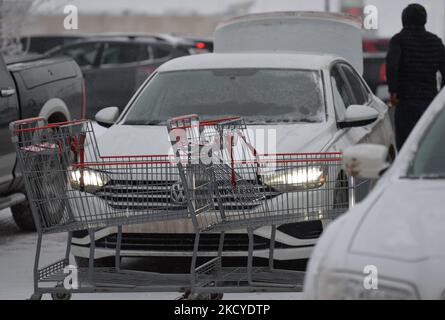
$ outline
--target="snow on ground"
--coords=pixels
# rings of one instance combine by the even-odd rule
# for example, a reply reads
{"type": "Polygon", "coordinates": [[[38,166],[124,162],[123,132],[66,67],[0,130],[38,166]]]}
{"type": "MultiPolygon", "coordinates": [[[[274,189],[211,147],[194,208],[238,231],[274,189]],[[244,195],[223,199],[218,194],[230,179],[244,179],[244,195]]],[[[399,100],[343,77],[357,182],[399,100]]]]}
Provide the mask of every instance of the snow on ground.
{"type": "MultiPolygon", "coordinates": [[[[33,289],[33,278],[32,271],[34,262],[36,235],[35,233],[25,233],[20,231],[16,226],[13,220],[9,209],[0,211],[0,300],[19,299],[27,299],[31,296],[33,289]]],[[[130,299],[143,300],[173,300],[181,295],[177,293],[129,293],[127,294],[92,294],[74,295],[72,299],[101,299],[124,300],[130,299]]],[[[66,238],[65,234],[54,234],[46,237],[44,241],[44,252],[43,261],[53,262],[58,260],[63,257],[66,238]]],[[[226,294],[223,299],[238,300],[274,300],[279,299],[288,300],[301,299],[301,293],[249,293],[247,294],[226,294]]],[[[144,263],[143,258],[139,263],[144,263]]]]}

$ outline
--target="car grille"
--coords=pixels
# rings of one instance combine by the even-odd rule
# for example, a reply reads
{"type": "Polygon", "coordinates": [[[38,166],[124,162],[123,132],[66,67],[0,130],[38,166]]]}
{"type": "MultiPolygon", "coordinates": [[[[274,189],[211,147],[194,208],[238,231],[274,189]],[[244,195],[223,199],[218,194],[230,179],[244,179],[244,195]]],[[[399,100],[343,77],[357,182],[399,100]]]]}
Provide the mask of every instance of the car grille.
{"type": "MultiPolygon", "coordinates": [[[[194,234],[123,234],[121,248],[123,250],[158,251],[171,251],[192,252],[195,238],[194,234]]],[[[225,234],[224,251],[248,251],[248,238],[247,234],[225,234]]],[[[199,252],[214,252],[218,251],[219,238],[219,234],[202,234],[200,237],[199,252]]],[[[117,236],[114,234],[96,241],[96,246],[108,249],[116,249],[117,236]]],[[[270,240],[260,236],[254,235],[254,250],[268,249],[270,245],[270,240]]],[[[276,248],[290,248],[287,245],[278,242],[274,243],[276,248]]]]}
{"type": "MultiPolygon", "coordinates": [[[[151,181],[129,180],[112,180],[94,195],[106,201],[108,205],[115,209],[142,210],[187,210],[187,204],[184,202],[180,203],[176,202],[172,199],[172,187],[179,182],[175,181],[151,181]]],[[[247,210],[252,209],[259,205],[258,203],[246,204],[241,205],[233,200],[235,200],[229,193],[220,188],[221,199],[225,210],[238,210],[243,209],[247,210]]],[[[265,194],[266,198],[270,199],[280,194],[266,186],[258,186],[259,191],[265,194]]],[[[215,208],[219,210],[216,198],[215,199],[215,208]]]]}
{"type": "Polygon", "coordinates": [[[164,210],[167,208],[170,210],[186,210],[187,208],[186,203],[175,203],[171,197],[171,188],[175,182],[169,181],[150,181],[128,180],[111,180],[108,184],[95,194],[97,196],[106,201],[108,205],[115,209],[144,210],[164,210]]]}

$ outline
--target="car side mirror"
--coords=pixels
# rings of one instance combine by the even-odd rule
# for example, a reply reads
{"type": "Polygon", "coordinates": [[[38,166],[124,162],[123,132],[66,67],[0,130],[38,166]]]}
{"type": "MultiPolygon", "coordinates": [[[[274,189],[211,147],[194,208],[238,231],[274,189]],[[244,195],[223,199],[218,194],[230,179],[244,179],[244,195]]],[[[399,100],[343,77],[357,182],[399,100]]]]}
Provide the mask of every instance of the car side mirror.
{"type": "Polygon", "coordinates": [[[344,128],[359,127],[368,125],[374,122],[378,119],[379,115],[378,111],[370,107],[362,105],[350,105],[346,110],[345,117],[343,121],[338,122],[339,127],[343,129],[344,128]]]}
{"type": "Polygon", "coordinates": [[[106,127],[111,127],[117,120],[120,114],[119,109],[118,107],[109,107],[107,108],[102,109],[95,115],[95,119],[99,125],[106,127]]]}
{"type": "Polygon", "coordinates": [[[390,165],[387,161],[389,151],[387,147],[381,145],[371,144],[358,144],[348,148],[343,151],[343,163],[346,173],[350,176],[369,179],[377,179],[388,169],[390,165]]]}

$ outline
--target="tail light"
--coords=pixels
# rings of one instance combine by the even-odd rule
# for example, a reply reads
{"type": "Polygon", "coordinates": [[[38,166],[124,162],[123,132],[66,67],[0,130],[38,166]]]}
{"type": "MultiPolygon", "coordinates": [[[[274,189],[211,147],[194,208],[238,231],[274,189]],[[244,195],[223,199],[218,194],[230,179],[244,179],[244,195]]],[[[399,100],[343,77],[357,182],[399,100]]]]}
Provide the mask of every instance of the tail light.
{"type": "Polygon", "coordinates": [[[206,44],[203,42],[197,42],[195,45],[197,49],[204,49],[206,48],[206,44]]]}

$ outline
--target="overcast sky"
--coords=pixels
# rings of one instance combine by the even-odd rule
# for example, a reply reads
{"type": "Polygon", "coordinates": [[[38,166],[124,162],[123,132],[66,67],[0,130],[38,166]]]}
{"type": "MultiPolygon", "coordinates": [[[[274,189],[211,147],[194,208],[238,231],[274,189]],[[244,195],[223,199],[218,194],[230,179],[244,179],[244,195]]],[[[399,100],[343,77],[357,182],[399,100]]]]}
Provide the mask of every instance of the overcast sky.
{"type": "MultiPolygon", "coordinates": [[[[320,11],[325,9],[325,0],[48,0],[48,4],[45,7],[46,10],[55,8],[62,13],[61,4],[75,4],[79,9],[80,13],[88,13],[99,12],[104,13],[119,14],[127,10],[135,13],[150,14],[162,14],[169,11],[173,11],[183,14],[188,14],[193,12],[199,14],[216,14],[226,11],[232,4],[240,4],[252,1],[251,12],[258,12],[288,10],[313,10],[320,11]]],[[[382,36],[388,36],[396,32],[401,29],[400,15],[402,10],[407,4],[415,2],[424,4],[427,8],[430,18],[427,28],[443,37],[445,29],[445,0],[363,0],[368,4],[374,4],[379,10],[379,34],[382,36]]],[[[353,2],[356,0],[331,0],[330,3],[331,10],[338,10],[340,1],[353,2]]]]}

